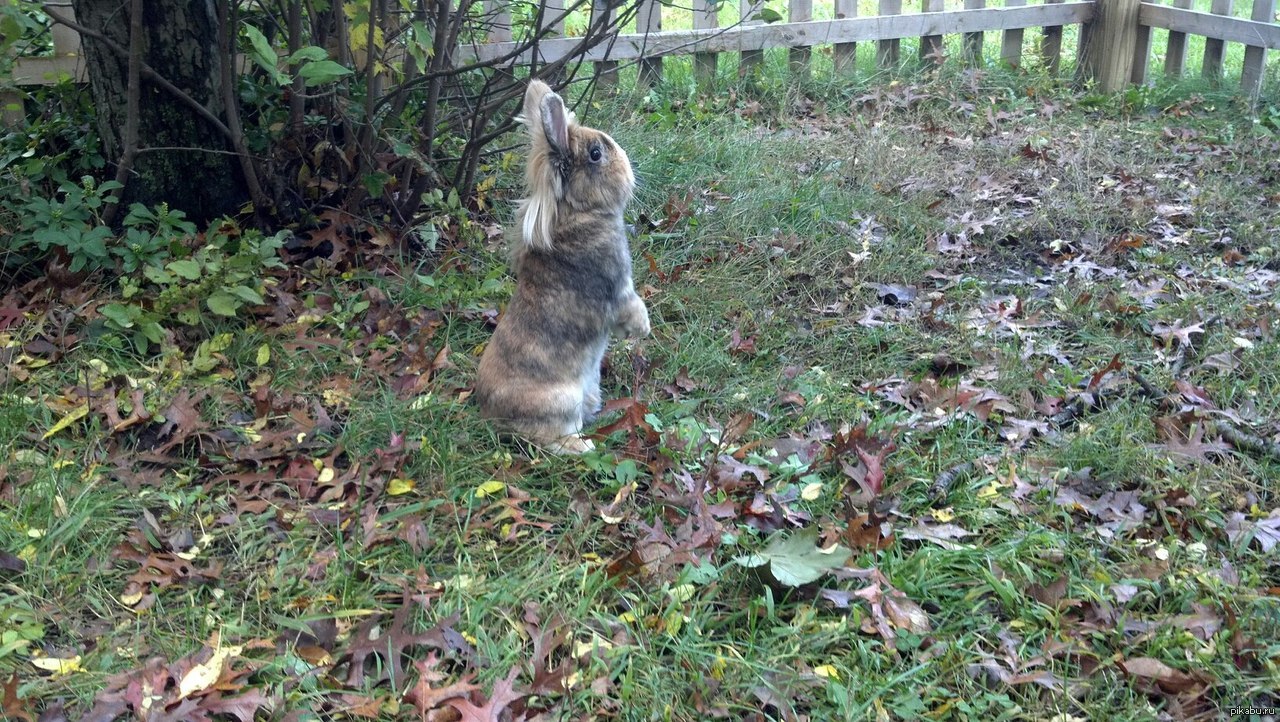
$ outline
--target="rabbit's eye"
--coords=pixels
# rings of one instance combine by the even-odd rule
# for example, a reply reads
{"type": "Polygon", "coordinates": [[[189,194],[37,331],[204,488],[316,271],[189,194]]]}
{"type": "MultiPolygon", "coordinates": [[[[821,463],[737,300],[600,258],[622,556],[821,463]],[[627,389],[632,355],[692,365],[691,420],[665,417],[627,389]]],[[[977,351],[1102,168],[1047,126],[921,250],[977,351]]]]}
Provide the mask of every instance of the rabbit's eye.
{"type": "Polygon", "coordinates": [[[590,149],[589,153],[589,157],[592,162],[600,162],[603,154],[601,148],[597,145],[593,145],[590,149]]]}

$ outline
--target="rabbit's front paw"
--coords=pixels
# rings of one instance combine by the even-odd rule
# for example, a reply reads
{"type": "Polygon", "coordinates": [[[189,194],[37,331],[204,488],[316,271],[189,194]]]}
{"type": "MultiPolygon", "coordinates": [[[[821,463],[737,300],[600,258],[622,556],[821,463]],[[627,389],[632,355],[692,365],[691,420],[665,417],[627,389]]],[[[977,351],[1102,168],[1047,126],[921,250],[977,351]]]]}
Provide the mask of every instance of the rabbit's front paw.
{"type": "Polygon", "coordinates": [[[618,330],[625,336],[629,338],[641,338],[649,335],[651,331],[649,316],[646,306],[638,296],[633,296],[632,300],[623,309],[618,322],[618,330]]]}

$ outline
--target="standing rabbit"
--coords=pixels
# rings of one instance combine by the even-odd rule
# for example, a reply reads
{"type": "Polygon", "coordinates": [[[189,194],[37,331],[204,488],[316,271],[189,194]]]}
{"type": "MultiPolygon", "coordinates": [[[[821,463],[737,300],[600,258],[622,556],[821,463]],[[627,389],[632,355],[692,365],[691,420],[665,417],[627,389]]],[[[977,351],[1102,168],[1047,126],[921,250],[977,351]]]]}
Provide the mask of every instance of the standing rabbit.
{"type": "Polygon", "coordinates": [[[638,339],[650,333],[648,311],[633,287],[631,258],[622,215],[636,184],[627,153],[606,133],[578,125],[560,97],[541,81],[531,79],[523,101],[523,120],[532,135],[526,175],[528,197],[521,201],[517,214],[522,236],[512,255],[517,288],[480,361],[475,392],[482,414],[500,428],[556,453],[580,454],[593,448],[592,441],[581,437],[581,428],[601,410],[600,368],[610,332],[638,339]]]}

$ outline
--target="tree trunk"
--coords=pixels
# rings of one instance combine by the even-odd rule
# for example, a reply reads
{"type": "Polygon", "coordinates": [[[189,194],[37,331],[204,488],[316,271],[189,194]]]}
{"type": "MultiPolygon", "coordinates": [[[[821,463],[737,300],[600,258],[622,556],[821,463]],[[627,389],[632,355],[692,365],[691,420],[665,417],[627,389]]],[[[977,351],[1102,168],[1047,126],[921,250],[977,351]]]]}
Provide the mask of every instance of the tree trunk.
{"type": "MultiPolygon", "coordinates": [[[[141,81],[138,126],[139,150],[121,201],[152,205],[163,202],[186,213],[198,225],[222,215],[236,213],[249,200],[244,179],[227,137],[170,92],[144,77],[141,81]]],[[[143,62],[220,119],[225,118],[218,26],[214,3],[223,1],[173,2],[150,0],[143,3],[143,62]]],[[[119,161],[125,149],[124,131],[127,115],[128,59],[97,38],[84,36],[82,43],[102,146],[109,162],[119,161]]],[[[129,4],[120,0],[73,0],[77,21],[89,29],[99,31],[119,48],[129,48],[129,4]]]]}

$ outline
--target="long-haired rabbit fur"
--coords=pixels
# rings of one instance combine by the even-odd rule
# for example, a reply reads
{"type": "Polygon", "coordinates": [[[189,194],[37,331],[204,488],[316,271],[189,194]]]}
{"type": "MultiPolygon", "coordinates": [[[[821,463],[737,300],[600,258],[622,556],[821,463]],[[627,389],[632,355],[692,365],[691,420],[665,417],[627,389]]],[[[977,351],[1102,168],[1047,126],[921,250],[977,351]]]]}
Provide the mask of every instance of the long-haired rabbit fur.
{"type": "Polygon", "coordinates": [[[636,338],[650,333],[648,311],[633,287],[631,259],[622,214],[633,193],[635,181],[627,153],[606,133],[578,125],[560,97],[541,81],[531,79],[524,98],[523,118],[531,137],[526,176],[528,197],[519,204],[518,219],[522,236],[512,255],[517,288],[481,358],[474,392],[482,414],[500,428],[555,453],[582,453],[592,448],[592,441],[582,438],[581,430],[601,409],[600,367],[610,332],[636,338]]]}

